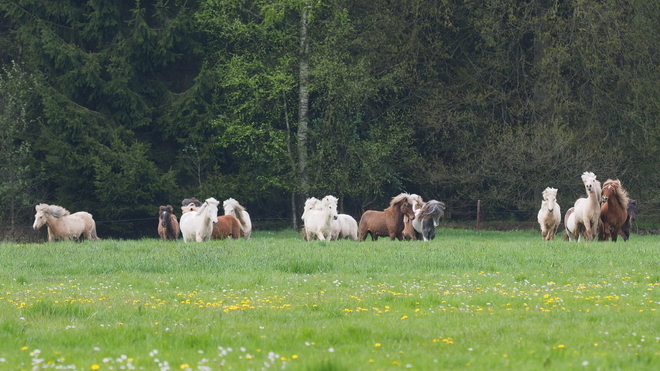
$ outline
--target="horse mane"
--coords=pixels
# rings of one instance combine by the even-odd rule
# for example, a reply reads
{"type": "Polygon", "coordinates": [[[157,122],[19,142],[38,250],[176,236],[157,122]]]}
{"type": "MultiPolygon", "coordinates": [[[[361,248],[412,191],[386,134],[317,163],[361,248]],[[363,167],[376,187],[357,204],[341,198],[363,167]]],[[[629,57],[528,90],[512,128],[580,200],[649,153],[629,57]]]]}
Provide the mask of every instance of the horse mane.
{"type": "Polygon", "coordinates": [[[624,210],[628,210],[629,201],[629,197],[627,192],[622,186],[620,180],[616,180],[608,179],[603,185],[603,187],[611,186],[614,190],[615,197],[616,197],[624,210]]]}
{"type": "Polygon", "coordinates": [[[418,206],[418,209],[421,209],[423,206],[424,208],[425,203],[420,195],[414,194],[410,194],[410,199],[413,201],[417,202],[418,206]]]}
{"type": "Polygon", "coordinates": [[[444,211],[446,207],[444,203],[436,200],[431,200],[425,204],[422,208],[419,213],[418,218],[423,219],[429,216],[436,217],[444,215],[444,211]]]}
{"type": "Polygon", "coordinates": [[[243,211],[245,211],[245,209],[239,202],[232,198],[229,198],[223,202],[223,207],[225,207],[228,205],[232,205],[234,208],[234,216],[238,219],[241,224],[242,225],[246,224],[243,218],[243,211]]]}
{"type": "Polygon", "coordinates": [[[390,203],[390,207],[392,207],[395,205],[400,203],[405,200],[406,201],[412,206],[412,204],[411,195],[407,193],[402,193],[398,195],[394,197],[393,197],[390,203]]]}
{"type": "Polygon", "coordinates": [[[60,218],[61,217],[70,215],[70,212],[64,208],[60,206],[54,205],[50,205],[43,203],[41,203],[35,207],[36,211],[38,212],[40,211],[48,214],[56,218],[60,218]]]}
{"type": "Polygon", "coordinates": [[[186,207],[190,205],[191,203],[194,204],[195,207],[200,207],[202,204],[202,202],[193,197],[194,198],[188,198],[183,200],[182,203],[182,207],[184,206],[186,207]]]}

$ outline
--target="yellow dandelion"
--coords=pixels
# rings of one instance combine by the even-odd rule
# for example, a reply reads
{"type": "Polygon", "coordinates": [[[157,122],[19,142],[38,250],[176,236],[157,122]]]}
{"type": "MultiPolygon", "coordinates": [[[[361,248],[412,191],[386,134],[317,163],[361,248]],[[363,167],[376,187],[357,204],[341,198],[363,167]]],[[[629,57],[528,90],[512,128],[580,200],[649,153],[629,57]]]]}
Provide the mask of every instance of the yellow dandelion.
{"type": "Polygon", "coordinates": [[[96,364],[95,364],[91,366],[91,369],[94,370],[99,370],[100,368],[100,366],[96,364]]]}
{"type": "Polygon", "coordinates": [[[381,345],[381,343],[375,343],[375,347],[380,347],[381,345]]]}
{"type": "Polygon", "coordinates": [[[184,363],[185,364],[181,364],[180,367],[180,369],[185,369],[189,368],[189,365],[184,363]]]}
{"type": "Polygon", "coordinates": [[[28,347],[26,346],[24,346],[20,349],[24,351],[28,349],[28,347]]]}
{"type": "Polygon", "coordinates": [[[563,348],[566,347],[562,344],[560,344],[556,347],[559,348],[563,348]]]}
{"type": "Polygon", "coordinates": [[[291,358],[294,359],[298,359],[298,355],[294,354],[294,356],[293,354],[291,358]]]}
{"type": "Polygon", "coordinates": [[[404,320],[408,318],[408,317],[409,316],[405,315],[401,317],[401,320],[404,320]]]}

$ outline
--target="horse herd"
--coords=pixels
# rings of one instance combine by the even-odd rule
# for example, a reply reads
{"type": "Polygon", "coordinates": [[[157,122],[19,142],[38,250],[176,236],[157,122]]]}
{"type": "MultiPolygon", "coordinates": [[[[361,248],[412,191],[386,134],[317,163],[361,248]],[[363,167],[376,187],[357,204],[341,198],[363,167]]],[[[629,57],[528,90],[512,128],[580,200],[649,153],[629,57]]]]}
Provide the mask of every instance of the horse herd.
{"type": "MultiPolygon", "coordinates": [[[[391,199],[389,207],[383,210],[366,210],[358,223],[351,215],[337,213],[338,199],[330,194],[320,199],[312,197],[306,200],[302,217],[304,225],[302,235],[306,241],[349,239],[363,242],[369,234],[374,241],[381,237],[388,237],[392,240],[432,240],[435,236],[435,231],[446,208],[445,203],[435,200],[424,202],[421,195],[402,193],[391,199]]],[[[602,186],[594,173],[586,172],[581,175],[587,196],[579,199],[566,213],[564,220],[565,229],[564,240],[579,241],[582,237],[588,241],[596,239],[616,241],[619,234],[626,242],[629,238],[631,223],[635,218],[636,201],[630,200],[619,180],[608,179],[602,186]]],[[[183,238],[184,242],[201,242],[213,239],[225,239],[250,238],[252,227],[250,215],[238,201],[231,197],[223,202],[224,215],[218,216],[219,201],[210,197],[203,202],[193,198],[182,200],[180,221],[174,214],[174,208],[170,205],[159,207],[158,233],[162,240],[183,238]]],[[[42,204],[37,205],[33,228],[37,230],[47,224],[49,243],[57,239],[70,240],[80,240],[83,236],[89,240],[98,240],[95,222],[90,213],[82,211],[72,214],[61,206],[42,204]]],[[[544,240],[553,240],[561,222],[560,206],[556,203],[557,189],[549,187],[543,191],[543,200],[537,217],[544,240]]]]}
{"type": "MultiPolygon", "coordinates": [[[[364,213],[359,225],[351,215],[337,213],[337,198],[329,195],[320,200],[313,197],[306,200],[302,218],[304,222],[303,235],[304,240],[335,240],[345,238],[364,241],[369,233],[374,241],[380,236],[388,236],[392,239],[433,240],[440,218],[444,215],[445,203],[434,200],[425,203],[419,195],[403,193],[392,199],[388,208],[382,211],[369,210],[364,213]]],[[[177,240],[181,234],[185,243],[194,241],[201,242],[213,239],[225,239],[250,238],[252,227],[250,215],[240,203],[231,197],[223,202],[224,215],[218,216],[219,201],[214,198],[209,198],[202,202],[194,198],[182,200],[180,221],[175,215],[173,206],[169,205],[159,207],[158,234],[162,240],[177,240]]],[[[90,213],[82,211],[72,214],[61,206],[41,203],[35,207],[36,211],[33,229],[37,230],[47,224],[49,243],[58,239],[67,240],[80,240],[83,236],[90,241],[99,240],[96,231],[96,225],[90,213]]]]}
{"type": "MultiPolygon", "coordinates": [[[[629,240],[631,224],[635,219],[636,201],[629,199],[628,194],[619,180],[608,179],[602,186],[593,172],[584,172],[581,177],[587,196],[576,200],[573,207],[567,210],[564,219],[565,232],[563,240],[579,241],[583,238],[588,241],[592,241],[597,238],[602,241],[610,239],[615,242],[620,234],[625,241],[629,240]]],[[[557,189],[549,187],[543,191],[543,200],[537,218],[541,229],[542,239],[547,240],[553,240],[561,222],[560,206],[556,203],[557,189]]]]}
{"type": "Polygon", "coordinates": [[[425,203],[420,195],[402,193],[392,198],[390,206],[382,211],[368,210],[363,213],[359,223],[350,215],[337,213],[337,198],[329,194],[320,200],[313,197],[306,200],[302,219],[304,223],[303,232],[303,238],[308,241],[316,239],[321,240],[334,240],[346,238],[354,240],[364,241],[369,234],[374,241],[383,236],[400,240],[408,239],[415,240],[421,239],[425,241],[432,240],[435,236],[435,229],[444,213],[446,207],[443,202],[432,200],[425,203]]]}

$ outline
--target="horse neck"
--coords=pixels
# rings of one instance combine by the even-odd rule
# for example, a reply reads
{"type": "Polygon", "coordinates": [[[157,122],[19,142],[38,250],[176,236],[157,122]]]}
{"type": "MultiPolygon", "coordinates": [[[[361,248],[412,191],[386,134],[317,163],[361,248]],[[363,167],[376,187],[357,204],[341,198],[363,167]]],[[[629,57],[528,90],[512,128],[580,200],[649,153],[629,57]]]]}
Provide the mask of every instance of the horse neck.
{"type": "Polygon", "coordinates": [[[238,220],[241,224],[245,224],[243,217],[243,213],[241,209],[235,207],[233,210],[233,214],[238,220]]]}
{"type": "Polygon", "coordinates": [[[51,215],[52,214],[45,213],[46,219],[46,223],[45,223],[50,230],[54,233],[59,234],[63,231],[65,230],[66,223],[63,219],[67,216],[64,216],[57,218],[51,215]]]}

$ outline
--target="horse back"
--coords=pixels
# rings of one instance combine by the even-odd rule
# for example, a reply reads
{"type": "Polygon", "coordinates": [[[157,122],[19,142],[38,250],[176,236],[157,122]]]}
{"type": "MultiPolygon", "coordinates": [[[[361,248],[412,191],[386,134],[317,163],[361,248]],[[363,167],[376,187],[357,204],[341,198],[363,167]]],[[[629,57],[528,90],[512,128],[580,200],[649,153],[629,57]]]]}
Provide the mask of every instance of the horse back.
{"type": "Polygon", "coordinates": [[[361,239],[368,233],[371,233],[373,238],[374,235],[381,236],[388,236],[389,234],[387,219],[384,211],[368,210],[363,213],[359,223],[359,228],[361,239]]]}
{"type": "Polygon", "coordinates": [[[231,238],[238,239],[241,235],[241,227],[240,223],[237,218],[233,215],[229,214],[216,217],[218,221],[213,227],[212,238],[217,239],[231,238]]]}

